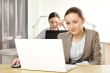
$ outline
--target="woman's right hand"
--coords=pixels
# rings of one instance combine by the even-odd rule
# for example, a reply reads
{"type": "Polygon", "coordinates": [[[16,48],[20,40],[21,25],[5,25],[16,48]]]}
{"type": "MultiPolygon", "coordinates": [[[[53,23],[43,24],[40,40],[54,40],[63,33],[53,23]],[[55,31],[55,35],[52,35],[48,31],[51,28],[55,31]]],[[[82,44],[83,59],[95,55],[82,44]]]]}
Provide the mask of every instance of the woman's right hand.
{"type": "Polygon", "coordinates": [[[20,62],[19,58],[16,58],[12,61],[12,65],[16,65],[21,63],[20,62]]]}
{"type": "Polygon", "coordinates": [[[66,26],[64,24],[64,19],[62,20],[60,20],[60,25],[59,23],[60,27],[62,26],[66,31],[66,26]]]}

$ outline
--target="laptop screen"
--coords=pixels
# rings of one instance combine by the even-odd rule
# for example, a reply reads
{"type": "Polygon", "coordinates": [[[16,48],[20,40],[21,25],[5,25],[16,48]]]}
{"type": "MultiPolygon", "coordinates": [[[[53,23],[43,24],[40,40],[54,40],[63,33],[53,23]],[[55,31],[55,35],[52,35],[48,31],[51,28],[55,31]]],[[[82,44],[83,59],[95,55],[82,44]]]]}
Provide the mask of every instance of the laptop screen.
{"type": "Polygon", "coordinates": [[[46,39],[57,39],[57,35],[60,33],[67,32],[67,30],[59,30],[55,31],[51,30],[46,30],[45,40],[46,39]]]}

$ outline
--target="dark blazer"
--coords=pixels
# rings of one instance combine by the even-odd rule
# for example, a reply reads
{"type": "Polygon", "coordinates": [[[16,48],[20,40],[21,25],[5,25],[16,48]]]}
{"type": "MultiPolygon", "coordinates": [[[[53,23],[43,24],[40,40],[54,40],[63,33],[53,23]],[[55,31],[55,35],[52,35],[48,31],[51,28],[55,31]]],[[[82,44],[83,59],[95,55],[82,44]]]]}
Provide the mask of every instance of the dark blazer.
{"type": "MultiPolygon", "coordinates": [[[[99,36],[98,32],[97,32],[93,30],[85,29],[84,27],[85,33],[85,44],[83,54],[80,59],[77,61],[74,62],[77,63],[79,61],[79,62],[82,61],[87,61],[90,63],[88,64],[93,64],[100,65],[101,63],[101,55],[100,50],[101,48],[100,43],[99,36]]],[[[72,42],[72,34],[69,32],[63,32],[65,33],[60,33],[58,36],[59,39],[62,39],[64,51],[66,63],[71,63],[70,60],[70,50],[72,42]]]]}

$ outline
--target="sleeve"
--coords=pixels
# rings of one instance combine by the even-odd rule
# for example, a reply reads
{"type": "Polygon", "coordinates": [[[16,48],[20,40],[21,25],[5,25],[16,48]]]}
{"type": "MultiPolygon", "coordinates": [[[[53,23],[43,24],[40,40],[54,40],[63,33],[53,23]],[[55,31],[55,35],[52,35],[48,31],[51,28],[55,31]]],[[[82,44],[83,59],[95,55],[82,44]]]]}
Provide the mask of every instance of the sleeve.
{"type": "Polygon", "coordinates": [[[94,38],[93,41],[94,39],[93,43],[93,47],[92,58],[89,62],[89,64],[98,65],[102,64],[101,63],[101,50],[100,52],[101,48],[100,44],[99,35],[97,31],[95,35],[94,34],[94,38]]]}
{"type": "Polygon", "coordinates": [[[59,33],[57,36],[58,39],[62,39],[64,35],[65,31],[64,33],[59,33]]]}
{"type": "Polygon", "coordinates": [[[38,36],[34,38],[38,39],[45,39],[46,30],[42,30],[38,35],[38,36]]]}
{"type": "Polygon", "coordinates": [[[61,38],[61,34],[59,33],[57,36],[58,40],[59,39],[61,38]]]}

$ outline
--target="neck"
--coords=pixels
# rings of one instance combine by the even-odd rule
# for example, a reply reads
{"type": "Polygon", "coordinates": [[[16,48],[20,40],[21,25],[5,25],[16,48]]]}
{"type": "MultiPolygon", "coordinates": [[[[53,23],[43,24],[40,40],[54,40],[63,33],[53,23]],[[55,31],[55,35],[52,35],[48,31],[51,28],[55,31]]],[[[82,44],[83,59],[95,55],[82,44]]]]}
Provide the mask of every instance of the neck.
{"type": "Polygon", "coordinates": [[[50,30],[58,30],[58,28],[50,28],[50,30]]]}
{"type": "Polygon", "coordinates": [[[78,42],[83,38],[85,31],[84,33],[84,29],[82,29],[77,35],[73,35],[73,40],[74,42],[78,42]]]}

